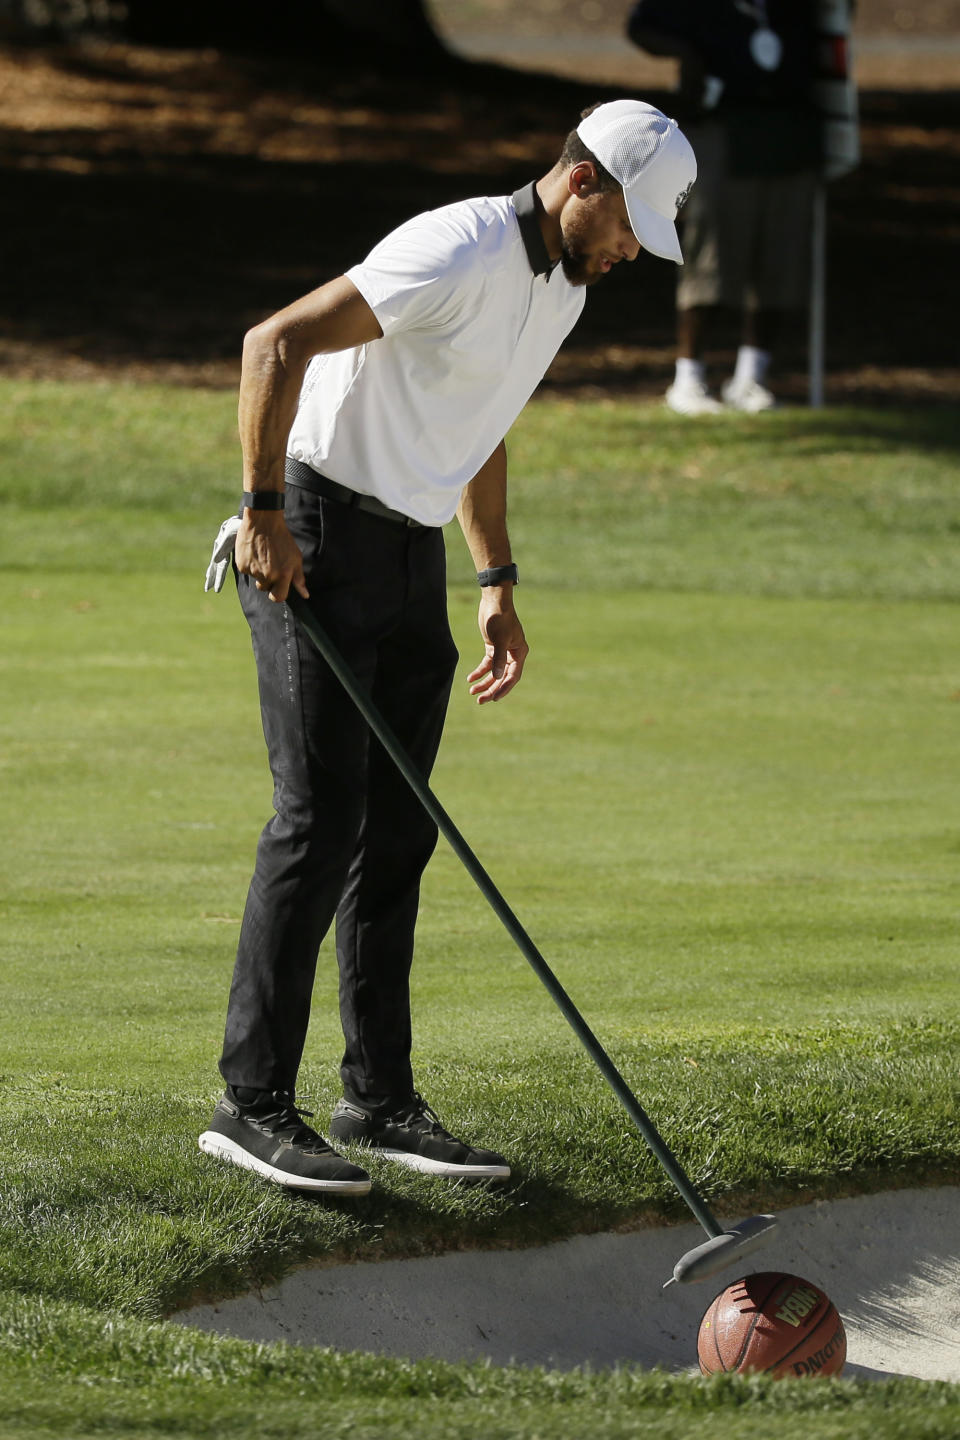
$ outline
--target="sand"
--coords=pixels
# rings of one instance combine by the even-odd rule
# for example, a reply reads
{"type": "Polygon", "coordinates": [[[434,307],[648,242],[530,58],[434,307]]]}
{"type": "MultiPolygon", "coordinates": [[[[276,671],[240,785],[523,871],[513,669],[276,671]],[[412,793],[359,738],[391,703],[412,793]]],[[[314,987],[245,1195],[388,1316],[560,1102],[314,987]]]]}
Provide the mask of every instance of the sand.
{"type": "MultiPolygon", "coordinates": [[[[301,1268],[263,1292],[190,1308],[171,1317],[182,1324],[257,1341],[278,1340],[412,1358],[475,1359],[563,1368],[635,1365],[683,1370],[696,1366],[696,1337],[701,1317],[713,1296],[738,1276],[732,1271],[701,1284],[662,1288],[679,1256],[704,1238],[696,1225],[683,1225],[613,1234],[598,1234],[526,1250],[457,1252],[433,1258],[301,1268]]],[[[899,1375],[960,1382],[960,1187],[907,1190],[811,1204],[783,1211],[771,1244],[743,1263],[746,1270],[776,1270],[794,1274],[824,1287],[841,1312],[848,1335],[847,1376],[885,1377],[899,1375]]]]}

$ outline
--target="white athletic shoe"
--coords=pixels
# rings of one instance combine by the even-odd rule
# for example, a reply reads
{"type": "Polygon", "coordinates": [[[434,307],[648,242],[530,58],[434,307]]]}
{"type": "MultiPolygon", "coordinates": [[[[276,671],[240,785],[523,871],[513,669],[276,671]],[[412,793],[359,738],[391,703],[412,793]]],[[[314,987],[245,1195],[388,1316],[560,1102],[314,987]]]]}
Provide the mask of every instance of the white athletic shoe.
{"type": "Polygon", "coordinates": [[[721,392],[725,408],[753,414],[759,413],[776,407],[776,399],[772,392],[756,380],[737,382],[731,379],[723,384],[721,392]]]}
{"type": "Polygon", "coordinates": [[[665,395],[665,405],[679,415],[692,416],[721,413],[723,406],[710,395],[704,380],[688,377],[681,380],[675,380],[668,389],[665,395]]]}

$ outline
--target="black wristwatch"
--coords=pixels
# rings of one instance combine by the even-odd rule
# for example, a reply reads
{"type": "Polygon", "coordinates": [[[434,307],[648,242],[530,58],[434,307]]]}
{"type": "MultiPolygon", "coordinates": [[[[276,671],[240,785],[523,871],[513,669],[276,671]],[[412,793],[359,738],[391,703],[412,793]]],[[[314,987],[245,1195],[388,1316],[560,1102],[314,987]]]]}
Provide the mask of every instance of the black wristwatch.
{"type": "Polygon", "coordinates": [[[242,496],[242,507],[255,510],[272,511],[278,511],[285,509],[285,496],[283,492],[277,491],[265,491],[251,492],[243,491],[242,496]]]}
{"type": "Polygon", "coordinates": [[[518,569],[515,563],[491,568],[477,572],[477,580],[480,586],[484,587],[511,582],[515,584],[519,583],[518,569]]]}

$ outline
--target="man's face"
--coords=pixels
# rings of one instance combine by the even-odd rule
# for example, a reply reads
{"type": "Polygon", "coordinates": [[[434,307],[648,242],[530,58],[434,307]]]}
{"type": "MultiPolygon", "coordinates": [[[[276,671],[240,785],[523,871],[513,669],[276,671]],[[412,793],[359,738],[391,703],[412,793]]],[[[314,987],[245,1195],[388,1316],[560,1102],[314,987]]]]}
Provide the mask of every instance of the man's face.
{"type": "Polygon", "coordinates": [[[561,264],[567,279],[572,285],[590,285],[595,283],[617,263],[624,259],[632,261],[636,258],[641,248],[630,226],[623,191],[618,187],[608,192],[594,191],[586,195],[571,194],[561,214],[561,264]]]}

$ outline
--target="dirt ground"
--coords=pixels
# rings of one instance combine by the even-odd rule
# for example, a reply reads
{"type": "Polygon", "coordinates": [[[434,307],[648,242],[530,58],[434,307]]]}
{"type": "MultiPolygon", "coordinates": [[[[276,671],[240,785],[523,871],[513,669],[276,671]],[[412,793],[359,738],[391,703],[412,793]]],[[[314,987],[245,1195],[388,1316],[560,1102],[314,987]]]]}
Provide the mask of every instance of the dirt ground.
{"type": "MultiPolygon", "coordinates": [[[[533,0],[523,7],[434,0],[438,25],[451,45],[499,36],[498,64],[464,64],[428,78],[395,64],[388,78],[364,65],[154,49],[100,41],[65,47],[0,47],[0,166],[5,204],[0,236],[0,369],[35,376],[116,376],[235,386],[242,333],[251,323],[353,263],[391,226],[415,211],[475,193],[506,193],[546,170],[582,105],[627,88],[669,109],[671,77],[662,63],[614,52],[626,7],[593,0],[533,0]],[[561,31],[570,72],[554,59],[561,31]],[[538,72],[553,43],[553,74],[538,72]],[[540,41],[528,27],[540,11],[540,41]]],[[[956,246],[960,233],[960,29],[954,0],[909,5],[863,0],[860,80],[863,162],[852,176],[828,187],[828,401],[943,403],[960,399],[960,372],[954,322],[960,293],[956,246]]],[[[547,377],[554,387],[652,394],[663,388],[673,363],[673,266],[644,256],[591,290],[585,316],[547,377]]],[[[806,385],[805,334],[800,324],[779,358],[778,388],[786,398],[803,399],[806,385]]]]}

